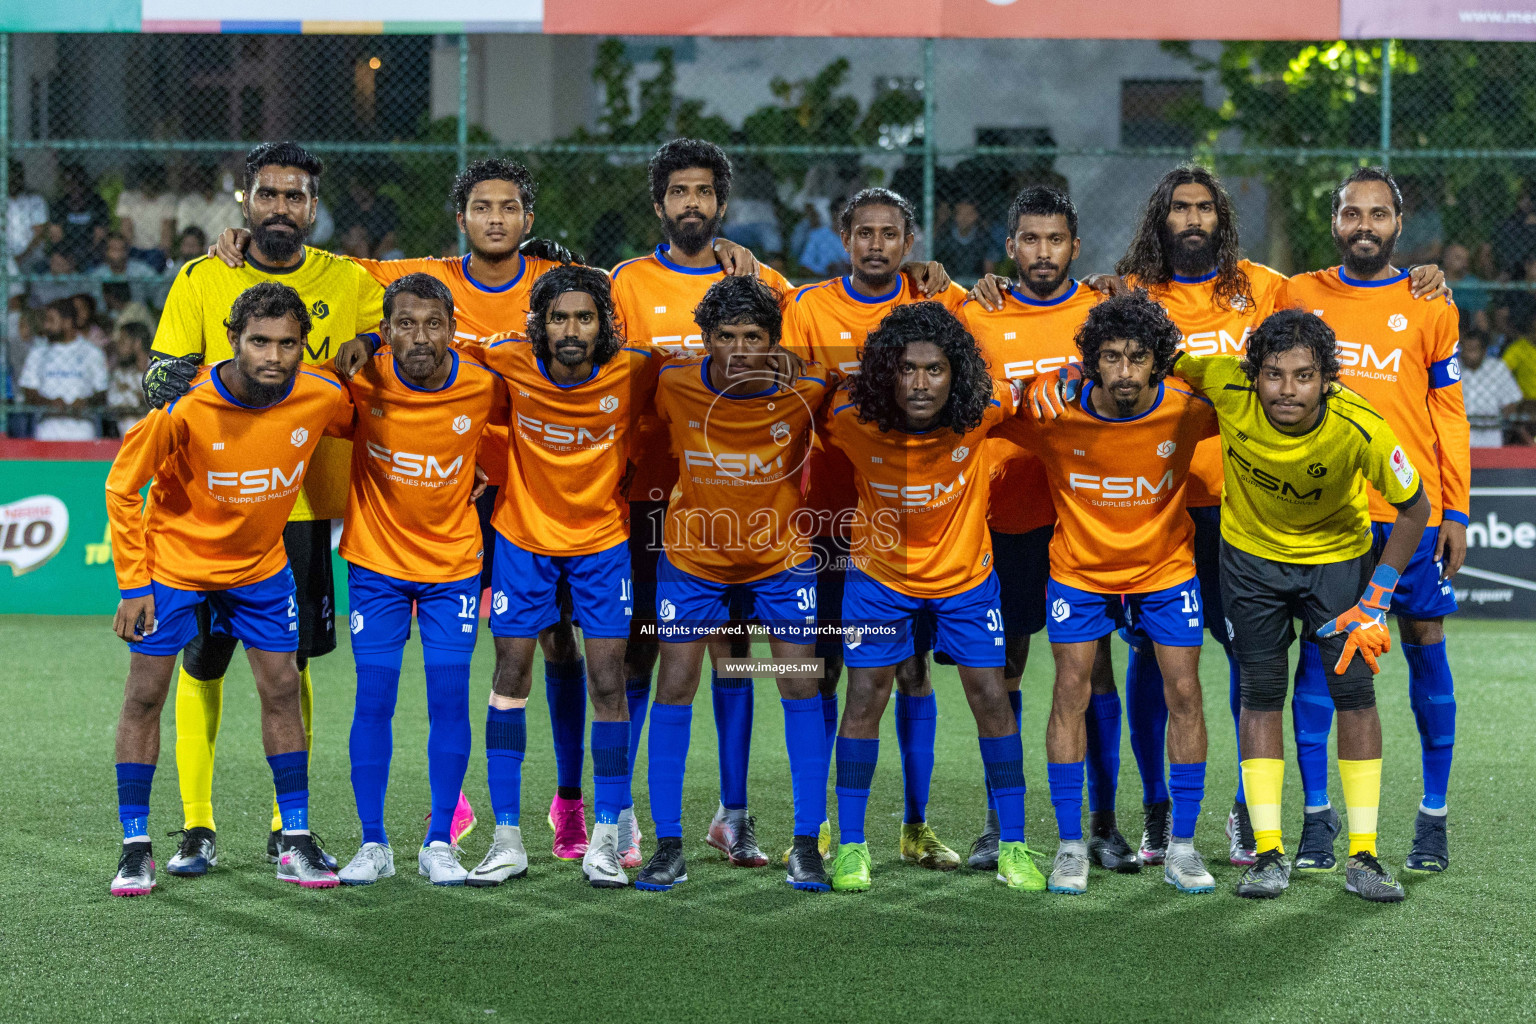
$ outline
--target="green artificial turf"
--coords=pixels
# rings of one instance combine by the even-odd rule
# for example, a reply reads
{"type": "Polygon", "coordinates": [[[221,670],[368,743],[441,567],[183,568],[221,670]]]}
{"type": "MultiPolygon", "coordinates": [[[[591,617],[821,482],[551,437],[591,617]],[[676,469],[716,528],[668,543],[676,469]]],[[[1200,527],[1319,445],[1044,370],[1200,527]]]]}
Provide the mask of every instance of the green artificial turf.
{"type": "MultiPolygon", "coordinates": [[[[1222,829],[1237,777],[1223,654],[1208,644],[1202,664],[1211,741],[1207,799],[1196,838],[1218,882],[1215,895],[1181,896],[1152,868],[1135,877],[1094,872],[1085,897],[1009,893],[988,874],[928,872],[899,863],[900,769],[890,712],[868,814],[875,887],[868,893],[815,895],[790,891],[779,868],[732,870],[702,839],[716,801],[715,743],[706,684],[697,701],[684,817],[690,881],[670,894],[591,890],[576,865],[553,862],[544,814],[555,780],[542,685],[530,707],[523,822],[532,858],[528,878],[488,890],[432,888],[413,871],[427,799],[423,673],[412,641],[395,723],[395,754],[387,817],[401,875],[371,887],[308,892],[277,882],[263,856],[272,790],[257,731],[257,701],[242,658],[227,680],[215,789],[221,864],[204,880],[176,880],[162,871],[173,841],[158,839],[159,887],[149,898],[108,897],[118,844],[111,742],[128,656],[104,617],[1,619],[5,737],[0,749],[0,1020],[9,1021],[780,1021],[1087,1021],[1512,1021],[1536,1016],[1536,900],[1532,896],[1536,633],[1531,623],[1454,620],[1448,629],[1461,704],[1451,802],[1452,871],[1441,877],[1406,876],[1409,898],[1401,906],[1370,906],[1345,893],[1340,874],[1297,879],[1285,897],[1268,904],[1236,899],[1222,829]]],[[[343,862],[359,842],[345,758],[353,684],[346,648],[317,662],[312,823],[343,862]]],[[[934,672],[941,717],[929,821],[963,855],[983,815],[976,737],[952,668],[934,672]]],[[[1419,794],[1419,745],[1406,698],[1406,665],[1395,651],[1378,680],[1386,745],[1381,821],[1383,860],[1400,872],[1419,794]]],[[[775,688],[758,682],[750,797],[763,847],[776,855],[790,839],[790,786],[775,688]]],[[[1043,745],[1050,663],[1042,638],[1025,679],[1024,735],[1030,844],[1053,852],[1057,836],[1045,785],[1043,745]]],[[[464,844],[471,866],[491,839],[481,727],[492,645],[482,637],[472,687],[474,750],[465,787],[483,822],[464,844]]],[[[150,819],[155,836],[181,825],[169,709],[150,819]]],[[[1125,742],[1119,805],[1123,830],[1134,843],[1140,832],[1140,782],[1125,742]]],[[[1294,765],[1287,770],[1285,836],[1294,845],[1302,812],[1294,765]]],[[[634,794],[651,850],[642,751],[634,794]]]]}

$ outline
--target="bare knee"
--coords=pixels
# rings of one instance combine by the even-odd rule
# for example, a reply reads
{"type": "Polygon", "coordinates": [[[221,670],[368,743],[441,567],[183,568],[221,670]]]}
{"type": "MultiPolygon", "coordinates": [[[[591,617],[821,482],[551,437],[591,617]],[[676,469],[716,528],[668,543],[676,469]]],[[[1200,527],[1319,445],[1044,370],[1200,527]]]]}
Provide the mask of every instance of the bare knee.
{"type": "Polygon", "coordinates": [[[1413,619],[1399,616],[1398,623],[1403,642],[1417,646],[1431,646],[1444,641],[1443,618],[1413,619]]]}

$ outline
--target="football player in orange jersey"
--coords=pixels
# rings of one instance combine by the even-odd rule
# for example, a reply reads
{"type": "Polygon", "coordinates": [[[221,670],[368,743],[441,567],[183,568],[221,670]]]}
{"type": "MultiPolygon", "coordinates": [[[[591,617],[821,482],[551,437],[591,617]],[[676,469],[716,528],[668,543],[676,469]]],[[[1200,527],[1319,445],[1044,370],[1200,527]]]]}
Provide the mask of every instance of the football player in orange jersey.
{"type": "MultiPolygon", "coordinates": [[[[1338,337],[1341,382],[1370,402],[1401,440],[1413,465],[1419,469],[1434,512],[1391,598],[1409,670],[1409,698],[1421,739],[1423,787],[1406,871],[1441,872],[1448,868],[1447,795],[1455,734],[1456,703],[1443,626],[1444,617],[1458,610],[1452,579],[1464,563],[1469,506],[1470,439],[1460,380],[1457,309],[1450,301],[1413,302],[1407,272],[1391,263],[1404,218],[1401,196],[1389,172],[1366,166],[1348,176],[1332,194],[1332,234],[1343,265],[1291,278],[1288,289],[1291,302],[1322,317],[1338,337]]],[[[1329,871],[1337,864],[1331,848],[1341,822],[1329,799],[1326,748],[1333,710],[1320,657],[1313,653],[1299,665],[1293,706],[1307,812],[1295,865],[1300,872],[1329,871]]],[[[1369,504],[1378,558],[1394,529],[1396,510],[1374,491],[1369,504]]]]}
{"type": "MultiPolygon", "coordinates": [[[[1181,165],[1164,174],[1149,197],[1132,242],[1115,268],[1129,286],[1147,289],[1151,298],[1164,306],[1184,337],[1183,348],[1193,356],[1244,354],[1249,333],[1272,312],[1289,304],[1287,278],[1275,270],[1242,257],[1234,204],[1216,174],[1198,165],[1181,165]]],[[[1131,744],[1143,782],[1145,818],[1141,855],[1144,863],[1159,864],[1167,838],[1171,804],[1164,775],[1163,750],[1167,716],[1159,667],[1147,638],[1132,629],[1126,677],[1126,700],[1131,744]]],[[[1195,525],[1195,558],[1207,626],[1226,654],[1229,667],[1229,704],[1235,724],[1240,712],[1238,664],[1223,626],[1219,563],[1222,474],[1219,444],[1213,438],[1198,448],[1185,501],[1195,525]]],[[[1257,856],[1241,773],[1227,824],[1230,863],[1252,865],[1257,856]]],[[[1413,269],[1413,295],[1435,300],[1444,296],[1443,275],[1432,265],[1413,269]]],[[[1298,743],[1305,750],[1313,745],[1302,720],[1314,712],[1311,694],[1295,703],[1298,743]]],[[[1303,663],[1316,659],[1315,646],[1303,643],[1303,663]]],[[[1326,754],[1319,769],[1326,777],[1326,754]]]]}
{"type": "MultiPolygon", "coordinates": [[[[665,892],[687,879],[681,818],[684,774],[695,697],[707,640],[734,620],[753,619],[767,628],[774,658],[803,661],[813,655],[817,593],[799,487],[815,415],[828,391],[829,377],[819,364],[809,363],[795,380],[780,385],[770,370],[782,329],[778,294],[752,277],[729,277],[712,286],[695,312],[708,355],[669,363],[658,376],[656,412],[668,429],[681,474],[667,514],[664,552],[658,568],[657,626],[661,647],[659,678],[650,722],[649,785],[658,846],[635,882],[638,888],[665,892]]],[[[786,882],[798,890],[825,891],[829,888],[816,834],[826,815],[826,780],[821,705],[814,676],[779,676],[794,805],[794,840],[786,882]]],[[[757,853],[754,818],[734,818],[732,864],[751,867],[757,853]]]]}
{"type": "MultiPolygon", "coordinates": [[[[160,719],[179,651],[198,633],[197,608],[209,606],[213,634],[243,640],[261,702],[263,743],[274,779],[282,822],[277,878],[309,888],[329,888],[339,884],[308,829],[308,750],[299,703],[297,606],[294,581],[282,543],[283,528],[322,435],[344,436],[352,430],[353,406],[341,384],[323,371],[300,369],[311,322],[304,301],[287,285],[267,281],[249,288],[233,303],[226,325],[232,356],[197,374],[188,393],[151,413],[129,432],[108,476],[107,501],[116,574],[122,595],[113,626],[132,651],[116,739],[118,790],[124,840],[112,895],[146,895],[156,884],[147,824],[149,795],[160,744],[160,719]],[[139,492],[153,481],[147,503],[139,492]]],[[[209,864],[217,860],[209,842],[209,864]]]]}
{"type": "Polygon", "coordinates": [[[1183,892],[1211,892],[1215,884],[1192,842],[1205,786],[1206,736],[1198,671],[1203,624],[1193,561],[1193,526],[1185,512],[1184,492],[1197,442],[1216,433],[1216,418],[1210,402],[1165,379],[1177,356],[1181,335],[1162,308],[1139,293],[1110,299],[1091,310],[1076,337],[1087,382],[1079,399],[1060,417],[1039,422],[1023,416],[1000,429],[1037,453],[1047,472],[1059,520],[1051,542],[1048,631],[1056,664],[1056,680],[1047,735],[1048,773],[1061,841],[1049,883],[1052,892],[1075,894],[1086,891],[1090,851],[1082,836],[1083,756],[1089,745],[1084,719],[1091,697],[1090,677],[1104,637],[1134,622],[1152,641],[1167,680],[1173,821],[1163,877],[1183,892]]]}
{"type": "MultiPolygon", "coordinates": [[[[348,564],[349,623],[357,678],[356,702],[349,742],[352,783],[363,834],[361,848],[338,875],[344,884],[367,884],[394,874],[394,857],[383,822],[392,746],[392,720],[413,605],[422,636],[429,724],[428,765],[432,807],[430,825],[418,855],[418,870],[436,885],[462,885],[467,881],[450,828],[470,755],[469,675],[479,616],[481,537],[472,503],[477,491],[476,454],[487,423],[507,421],[507,392],[502,380],[471,356],[451,349],[456,326],[452,294],[444,282],[417,272],[395,280],[385,291],[379,328],[385,346],[346,383],[361,414],[355,430],[347,514],[339,551],[348,564]]],[[[526,860],[516,822],[498,818],[494,846],[516,848],[497,860],[526,860]]],[[[471,882],[490,885],[502,879],[478,877],[471,882]]],[[[503,869],[507,876],[520,870],[515,863],[503,869]]]]}
{"type": "MultiPolygon", "coordinates": [[[[939,264],[905,264],[916,240],[914,211],[907,199],[885,188],[866,188],[850,197],[839,215],[839,231],[851,265],[848,275],[798,289],[785,305],[784,347],[846,375],[857,370],[865,337],[895,308],[932,298],[954,312],[964,300],[964,291],[950,282],[939,264]],[[922,279],[907,272],[915,266],[923,271],[922,279]]],[[[940,840],[925,818],[934,759],[937,709],[929,677],[926,638],[896,672],[896,728],[903,769],[904,811],[900,852],[903,860],[934,871],[958,868],[961,858],[940,840]]],[[[808,472],[807,506],[817,524],[818,612],[824,623],[836,627],[840,613],[850,522],[858,501],[847,457],[820,438],[813,449],[808,472]]],[[[824,673],[820,689],[829,760],[837,727],[837,687],[843,665],[841,637],[825,632],[817,638],[817,655],[823,659],[824,673]]],[[[825,848],[831,847],[830,826],[823,826],[825,848]]]]}
{"type": "Polygon", "coordinates": [[[986,458],[981,449],[987,432],[1015,412],[1017,401],[1011,386],[992,379],[973,339],[951,312],[935,301],[897,307],[867,336],[860,370],[837,392],[823,418],[826,439],[844,452],[855,473],[858,498],[841,614],[848,676],[847,700],[837,739],[837,795],[841,844],[833,866],[833,889],[858,892],[870,888],[870,858],[865,836],[866,808],[878,752],[880,723],[899,665],[915,654],[914,637],[919,619],[930,619],[936,647],[957,662],[964,691],[977,722],[982,755],[1002,824],[997,877],[1012,888],[1042,890],[1046,883],[1024,845],[1024,782],[1020,738],[1002,684],[1004,656],[999,592],[985,520],[986,458]]]}
{"type": "MultiPolygon", "coordinates": [[[[968,299],[958,314],[981,348],[995,378],[1026,381],[1078,359],[1076,332],[1103,295],[1070,274],[1080,250],[1075,206],[1067,195],[1043,185],[1022,189],[1009,208],[1007,254],[1019,268],[1019,283],[1008,282],[1000,298],[1001,309],[989,309],[978,299],[968,299]]],[[[1016,721],[1022,717],[1020,685],[1032,636],[1046,627],[1046,591],[1049,575],[1048,550],[1056,518],[1045,470],[1038,458],[1008,438],[993,435],[985,444],[993,461],[988,520],[1001,593],[1006,649],[1005,683],[1016,721]]],[[[1135,870],[1138,857],[1118,830],[1114,803],[1119,778],[1121,709],[1113,672],[1108,635],[1101,639],[1092,672],[1093,693],[1086,712],[1088,735],[1087,770],[1091,822],[1089,857],[1108,870],[1135,870]]],[[[966,863],[976,870],[991,870],[996,864],[999,822],[989,793],[985,827],[973,843],[966,863]]]]}

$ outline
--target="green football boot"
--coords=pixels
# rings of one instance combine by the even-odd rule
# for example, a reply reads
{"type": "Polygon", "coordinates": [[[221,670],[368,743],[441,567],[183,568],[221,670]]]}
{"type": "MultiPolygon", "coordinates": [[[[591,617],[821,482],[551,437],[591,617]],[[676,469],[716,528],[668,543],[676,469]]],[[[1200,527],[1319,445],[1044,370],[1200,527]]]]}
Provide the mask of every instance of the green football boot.
{"type": "Polygon", "coordinates": [[[1011,889],[1034,892],[1046,891],[1048,881],[1035,864],[1032,855],[1039,854],[1022,842],[999,842],[997,878],[1011,889]]]}
{"type": "Polygon", "coordinates": [[[871,861],[866,843],[844,843],[839,846],[833,867],[832,890],[840,892],[846,891],[857,892],[868,891],[871,886],[871,861]]]}

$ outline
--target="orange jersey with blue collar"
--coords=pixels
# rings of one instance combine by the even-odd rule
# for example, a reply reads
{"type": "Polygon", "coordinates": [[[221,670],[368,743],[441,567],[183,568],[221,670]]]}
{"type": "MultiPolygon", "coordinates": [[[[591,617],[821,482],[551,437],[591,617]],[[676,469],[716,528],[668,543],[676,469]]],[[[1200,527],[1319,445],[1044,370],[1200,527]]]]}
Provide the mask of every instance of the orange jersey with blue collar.
{"type": "MultiPolygon", "coordinates": [[[[1450,301],[1415,299],[1411,294],[1408,270],[1381,281],[1355,281],[1340,266],[1291,277],[1287,290],[1291,304],[1318,314],[1336,332],[1341,369],[1339,382],[1365,399],[1388,423],[1420,475],[1433,508],[1428,526],[1437,526],[1444,516],[1464,524],[1469,520],[1470,436],[1460,381],[1458,312],[1450,301]]],[[[1398,511],[1373,487],[1369,489],[1371,520],[1391,523],[1398,511]]]]}
{"type": "MultiPolygon", "coordinates": [[[[1249,333],[1273,312],[1288,305],[1286,276],[1266,266],[1244,259],[1237,262],[1249,281],[1248,297],[1237,296],[1228,304],[1217,303],[1215,292],[1217,271],[1194,278],[1175,274],[1169,282],[1147,286],[1131,275],[1126,281],[1131,287],[1146,287],[1150,298],[1162,305],[1183,336],[1180,348],[1194,356],[1225,355],[1242,356],[1246,351],[1249,333]]],[[[1185,501],[1189,507],[1219,506],[1223,488],[1221,443],[1216,437],[1203,442],[1196,451],[1185,501]]]]}
{"type": "Polygon", "coordinates": [[[342,384],[327,371],[302,367],[284,398],[269,406],[254,409],[236,400],[217,375],[222,362],[200,371],[190,391],[164,408],[154,410],[128,432],[108,474],[106,497],[116,577],[125,597],[147,593],[151,580],[182,590],[225,590],[261,581],[282,570],[287,560],[281,536],[322,436],[349,437],[353,426],[353,404],[342,384]],[[153,479],[146,502],[139,492],[153,479]]]}
{"type": "Polygon", "coordinates": [[[881,431],[875,422],[862,422],[845,386],[836,392],[822,415],[824,440],[844,454],[853,468],[857,499],[850,540],[851,564],[879,582],[907,596],[926,599],[953,596],[977,586],[992,570],[992,547],[986,521],[987,463],[982,444],[991,430],[1016,413],[1017,399],[1009,385],[994,381],[992,398],[980,425],[960,436],[947,426],[920,433],[881,431]]]}
{"type": "Polygon", "coordinates": [[[1058,519],[1049,550],[1051,576],[1059,582],[1089,592],[1111,594],[1144,593],[1165,589],[1193,578],[1193,522],[1186,513],[1185,492],[1198,443],[1217,434],[1217,420],[1212,404],[1172,379],[1160,383],[1153,407],[1138,416],[1122,419],[1102,417],[1089,403],[1095,385],[1086,382],[1080,397],[1055,420],[1038,421],[1027,413],[1002,426],[1001,431],[1037,453],[1047,473],[1058,519]]]}
{"type": "Polygon", "coordinates": [[[385,347],[346,383],[358,413],[353,439],[352,480],[339,554],[349,562],[397,579],[426,583],[455,582],[479,574],[483,542],[476,510],[470,498],[475,485],[476,454],[488,423],[508,421],[508,401],[505,383],[470,354],[447,353],[453,364],[447,380],[439,389],[425,390],[400,376],[391,351],[385,347]]]}
{"type": "Polygon", "coordinates": [[[718,391],[709,379],[710,357],[673,361],[662,368],[657,384],[654,410],[669,432],[672,452],[679,464],[679,481],[671,496],[664,534],[667,559],[685,572],[721,584],[754,582],[794,567],[810,557],[808,538],[814,533],[814,523],[801,514],[800,478],[810,448],[814,419],[829,389],[829,376],[820,364],[807,362],[803,375],[787,387],[773,384],[742,396],[718,391]]]}
{"type": "MultiPolygon", "coordinates": [[[[1004,308],[993,312],[968,299],[960,309],[960,318],[979,345],[991,372],[996,379],[1030,381],[1039,373],[1052,372],[1070,363],[1080,363],[1075,335],[1090,311],[1104,297],[1075,280],[1068,292],[1054,300],[1041,300],[1014,286],[1004,296],[1004,308]]],[[[988,520],[991,529],[999,533],[1020,534],[1050,525],[1057,519],[1045,469],[1031,452],[1007,437],[994,435],[985,444],[992,468],[988,520]]]]}
{"type": "MultiPolygon", "coordinates": [[[[867,297],[856,292],[847,276],[800,287],[785,301],[782,346],[808,360],[815,361],[845,376],[857,370],[865,339],[894,308],[926,300],[905,275],[898,273],[896,285],[883,296],[867,297]]],[[[841,452],[830,450],[818,439],[808,465],[806,505],[816,516],[820,535],[840,534],[839,519],[846,523],[847,513],[858,505],[852,474],[841,452]]],[[[954,284],[934,298],[953,312],[965,301],[965,290],[954,284]]]]}
{"type": "MultiPolygon", "coordinates": [[[[669,258],[669,245],[661,244],[652,254],[618,264],[611,272],[613,301],[621,335],[637,347],[653,346],[673,356],[703,356],[702,335],[692,315],[710,287],[727,276],[719,266],[696,268],[682,266],[669,258]]],[[[668,456],[668,435],[654,415],[642,419],[633,457],[638,465],[628,493],[632,500],[665,502],[678,478],[678,464],[668,456]]],[[[780,272],[762,265],[759,280],[782,297],[792,288],[780,272]]]]}
{"type": "Polygon", "coordinates": [[[662,354],[644,347],[624,347],[583,381],[565,387],[554,382],[535,355],[531,341],[516,337],[494,340],[479,353],[484,363],[504,380],[510,392],[511,414],[506,482],[499,493],[492,521],[493,528],[524,550],[548,556],[583,555],[605,550],[629,538],[628,506],[622,487],[639,417],[651,405],[662,354]]]}

